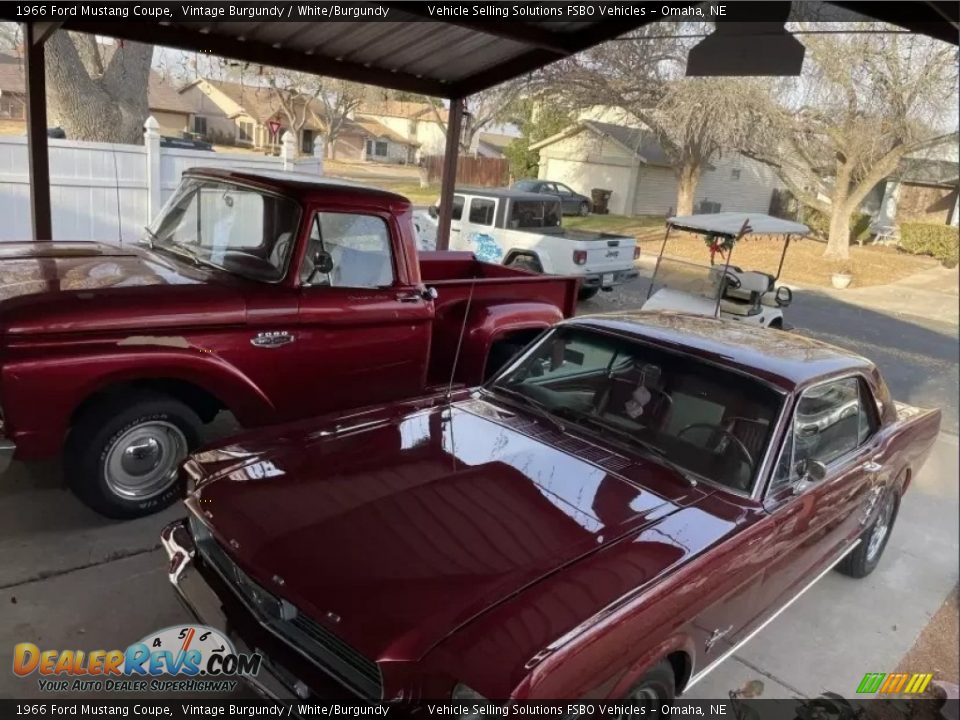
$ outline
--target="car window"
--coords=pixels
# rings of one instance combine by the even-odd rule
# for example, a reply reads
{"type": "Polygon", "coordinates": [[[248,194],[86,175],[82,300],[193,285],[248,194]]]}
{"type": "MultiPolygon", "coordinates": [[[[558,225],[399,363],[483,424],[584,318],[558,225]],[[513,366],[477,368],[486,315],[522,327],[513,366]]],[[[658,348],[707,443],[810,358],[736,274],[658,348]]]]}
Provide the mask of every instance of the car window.
{"type": "Polygon", "coordinates": [[[771,488],[793,483],[801,477],[806,463],[812,460],[827,465],[850,453],[870,438],[877,428],[877,420],[873,410],[868,388],[857,378],[846,378],[810,388],[803,393],[796,407],[791,433],[786,440],[775,470],[771,488]]]}
{"type": "Polygon", "coordinates": [[[695,475],[742,492],[750,492],[766,451],[772,426],[782,407],[782,396],[764,383],[658,346],[573,327],[561,327],[544,337],[521,361],[498,376],[487,387],[494,396],[500,390],[507,401],[524,394],[540,410],[549,412],[572,431],[595,433],[599,438],[632,446],[643,457],[660,458],[695,475]]]}
{"type": "Polygon", "coordinates": [[[513,202],[510,211],[509,228],[534,228],[559,226],[561,214],[559,200],[555,199],[546,199],[544,200],[522,200],[513,202]]]}
{"type": "Polygon", "coordinates": [[[393,283],[394,277],[389,231],[385,221],[380,217],[358,214],[326,212],[320,212],[315,216],[301,273],[301,279],[314,285],[323,285],[333,287],[368,288],[386,287],[393,283]],[[314,272],[313,258],[320,249],[330,254],[333,269],[327,275],[314,272]]]}
{"type": "Polygon", "coordinates": [[[464,196],[460,195],[454,195],[452,206],[451,218],[454,220],[461,220],[465,201],[464,196]]]}
{"type": "Polygon", "coordinates": [[[570,195],[574,193],[569,187],[559,183],[557,183],[556,186],[558,192],[562,195],[570,195]]]}
{"type": "Polygon", "coordinates": [[[493,224],[495,205],[495,201],[488,199],[475,197],[471,199],[469,214],[469,222],[476,224],[489,226],[493,224]]]}
{"type": "Polygon", "coordinates": [[[299,220],[299,208],[293,200],[243,187],[212,181],[187,179],[167,202],[154,222],[148,228],[148,236],[159,247],[185,251],[201,260],[242,276],[265,281],[277,281],[284,275],[299,220]]]}

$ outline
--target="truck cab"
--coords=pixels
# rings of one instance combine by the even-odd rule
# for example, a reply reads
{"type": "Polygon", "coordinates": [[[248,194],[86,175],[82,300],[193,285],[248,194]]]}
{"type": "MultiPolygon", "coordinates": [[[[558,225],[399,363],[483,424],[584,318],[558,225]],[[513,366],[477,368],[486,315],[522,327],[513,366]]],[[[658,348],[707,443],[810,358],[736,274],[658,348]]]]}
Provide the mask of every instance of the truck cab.
{"type": "Polygon", "coordinates": [[[399,195],[350,183],[300,174],[191,169],[145,233],[141,244],[120,246],[89,242],[5,243],[0,252],[5,282],[0,292],[0,465],[13,459],[31,460],[66,452],[65,468],[70,486],[89,506],[110,517],[131,517],[159,510],[179,497],[178,464],[199,441],[201,425],[228,409],[244,427],[252,427],[396,401],[436,387],[477,384],[542,331],[575,311],[577,280],[490,266],[463,252],[417,254],[410,201],[399,195]]]}

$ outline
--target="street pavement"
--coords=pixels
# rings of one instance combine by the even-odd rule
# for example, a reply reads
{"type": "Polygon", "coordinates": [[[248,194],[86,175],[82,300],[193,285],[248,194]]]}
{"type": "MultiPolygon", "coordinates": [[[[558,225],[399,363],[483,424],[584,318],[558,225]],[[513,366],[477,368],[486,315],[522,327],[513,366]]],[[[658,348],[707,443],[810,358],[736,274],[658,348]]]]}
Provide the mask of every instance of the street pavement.
{"type": "MultiPolygon", "coordinates": [[[[850,348],[877,361],[897,399],[923,406],[943,408],[943,430],[932,456],[905,498],[887,550],[876,572],[860,582],[831,572],[753,640],[691,690],[690,697],[721,698],[751,679],[765,684],[764,697],[816,696],[828,690],[849,695],[865,672],[892,671],[958,580],[960,541],[958,537],[958,350],[956,325],[922,312],[901,316],[839,300],[830,293],[798,290],[786,316],[796,331],[850,348]]],[[[61,484],[58,462],[15,464],[0,484],[0,665],[9,669],[13,645],[27,640],[45,648],[123,648],[151,632],[188,619],[165,581],[165,557],[156,540],[161,526],[184,513],[177,506],[155,516],[125,523],[105,520],[79,503],[61,484]]],[[[640,308],[646,289],[644,278],[581,305],[581,313],[640,308]]],[[[0,671],[0,697],[37,697],[36,679],[20,680],[7,671],[0,671]]],[[[221,416],[210,430],[209,437],[227,435],[236,428],[229,416],[221,416]]]]}

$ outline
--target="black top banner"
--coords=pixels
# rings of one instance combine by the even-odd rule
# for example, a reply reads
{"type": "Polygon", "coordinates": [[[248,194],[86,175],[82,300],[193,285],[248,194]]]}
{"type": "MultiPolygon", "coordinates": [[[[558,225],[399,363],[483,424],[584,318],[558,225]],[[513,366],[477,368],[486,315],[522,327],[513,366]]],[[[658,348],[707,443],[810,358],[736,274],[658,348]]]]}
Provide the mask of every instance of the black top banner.
{"type": "Polygon", "coordinates": [[[848,700],[835,697],[786,700],[759,699],[697,700],[596,700],[534,701],[446,700],[399,703],[306,700],[298,702],[235,700],[180,700],[172,701],[118,699],[0,701],[0,717],[5,719],[66,717],[71,718],[133,717],[146,718],[333,718],[345,720],[355,718],[416,718],[424,720],[496,720],[500,718],[576,720],[640,720],[690,716],[713,720],[946,720],[957,715],[957,700],[906,699],[880,700],[848,700]]]}
{"type": "MultiPolygon", "coordinates": [[[[348,0],[283,0],[242,2],[217,0],[188,2],[162,1],[131,2],[124,0],[81,2],[70,0],[23,2],[4,0],[0,18],[17,21],[152,20],[163,22],[288,22],[325,21],[329,22],[372,21],[502,21],[506,20],[559,22],[634,19],[642,18],[663,21],[775,21],[784,19],[790,3],[757,1],[703,3],[683,2],[634,2],[613,0],[577,2],[519,2],[508,0],[480,2],[424,2],[417,0],[398,2],[352,2],[348,0]]],[[[938,3],[936,9],[923,2],[885,3],[883,16],[893,21],[934,22],[957,21],[960,17],[960,3],[938,3]]],[[[835,8],[831,12],[815,13],[802,19],[813,21],[843,21],[853,17],[835,8]]],[[[848,9],[869,16],[873,2],[846,3],[848,9]]]]}

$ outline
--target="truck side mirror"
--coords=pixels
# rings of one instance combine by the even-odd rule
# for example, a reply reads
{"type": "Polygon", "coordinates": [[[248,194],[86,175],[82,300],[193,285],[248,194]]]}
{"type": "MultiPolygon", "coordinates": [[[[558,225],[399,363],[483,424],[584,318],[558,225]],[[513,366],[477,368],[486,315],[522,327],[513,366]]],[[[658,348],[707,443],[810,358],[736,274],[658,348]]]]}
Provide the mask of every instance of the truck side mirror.
{"type": "Polygon", "coordinates": [[[332,257],[329,252],[322,250],[318,250],[313,257],[314,269],[314,273],[318,273],[329,274],[334,269],[334,265],[332,257]]]}
{"type": "Polygon", "coordinates": [[[429,216],[434,219],[438,219],[438,214],[439,216],[438,210],[436,206],[429,206],[427,210],[429,216]]]}

